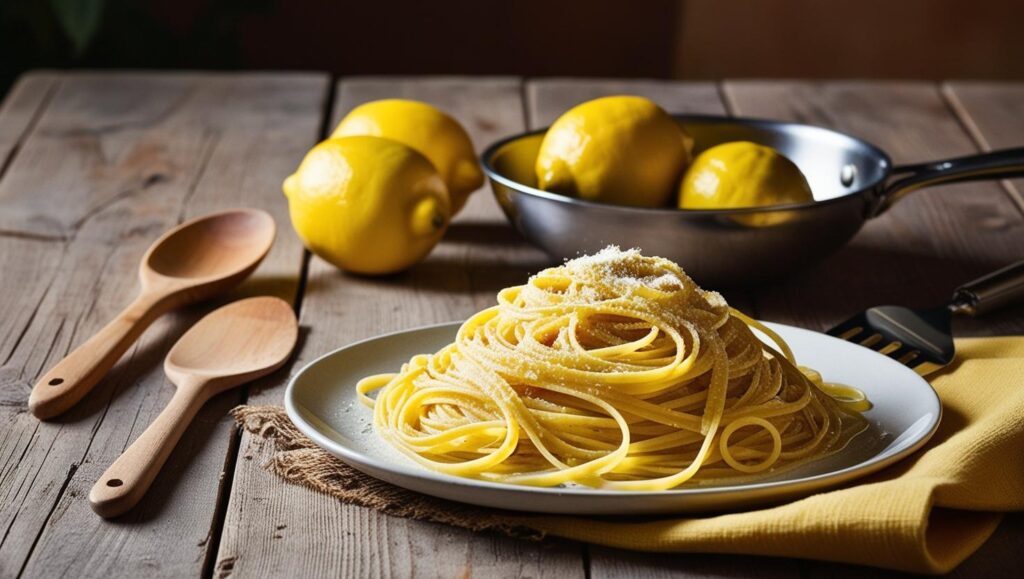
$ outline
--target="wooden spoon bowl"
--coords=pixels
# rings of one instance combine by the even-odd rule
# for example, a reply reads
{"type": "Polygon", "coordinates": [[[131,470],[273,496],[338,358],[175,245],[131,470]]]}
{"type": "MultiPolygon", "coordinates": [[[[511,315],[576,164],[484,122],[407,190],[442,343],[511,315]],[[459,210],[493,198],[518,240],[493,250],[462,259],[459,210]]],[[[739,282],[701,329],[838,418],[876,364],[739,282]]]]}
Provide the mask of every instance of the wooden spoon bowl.
{"type": "Polygon", "coordinates": [[[38,380],[29,398],[29,409],[42,421],[67,411],[93,388],[151,323],[170,310],[215,296],[234,287],[254,271],[271,248],[276,232],[276,226],[272,217],[262,210],[241,209],[211,214],[184,223],[166,233],[153,243],[141,261],[139,273],[142,289],[136,299],[112,321],[57,364],[38,380]]]}
{"type": "Polygon", "coordinates": [[[258,210],[235,210],[207,216],[185,223],[162,236],[147,252],[140,267],[140,276],[149,284],[172,283],[186,283],[195,288],[228,283],[235,276],[245,276],[252,271],[269,249],[273,241],[275,226],[273,219],[269,214],[258,210]]]}
{"type": "Polygon", "coordinates": [[[288,303],[276,297],[257,297],[231,303],[207,315],[180,338],[165,359],[165,372],[177,388],[171,400],[158,417],[134,443],[112,464],[92,488],[89,499],[94,511],[104,517],[118,516],[135,506],[145,493],[196,413],[210,397],[274,371],[287,360],[297,341],[298,327],[294,312],[288,303]]]}

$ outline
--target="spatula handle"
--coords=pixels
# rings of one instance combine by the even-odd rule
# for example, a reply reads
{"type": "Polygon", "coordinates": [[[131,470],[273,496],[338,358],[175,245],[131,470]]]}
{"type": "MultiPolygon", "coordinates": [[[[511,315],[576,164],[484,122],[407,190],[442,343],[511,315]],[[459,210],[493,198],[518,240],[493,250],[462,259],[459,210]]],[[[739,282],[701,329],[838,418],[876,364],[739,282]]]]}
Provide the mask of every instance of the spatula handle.
{"type": "Polygon", "coordinates": [[[29,396],[29,407],[32,413],[41,420],[49,419],[68,410],[96,385],[151,323],[166,309],[161,296],[143,291],[138,298],[103,328],[60,361],[38,380],[29,396]]]}
{"type": "Polygon", "coordinates": [[[956,289],[954,293],[953,304],[954,309],[972,315],[981,315],[1018,301],[1024,298],[1024,260],[1022,260],[963,285],[956,289]]]}
{"type": "Polygon", "coordinates": [[[172,399],[156,419],[103,474],[90,491],[89,500],[93,510],[102,517],[109,518],[119,516],[134,507],[144,495],[186,429],[209,396],[202,387],[186,387],[177,389],[172,399]]]}

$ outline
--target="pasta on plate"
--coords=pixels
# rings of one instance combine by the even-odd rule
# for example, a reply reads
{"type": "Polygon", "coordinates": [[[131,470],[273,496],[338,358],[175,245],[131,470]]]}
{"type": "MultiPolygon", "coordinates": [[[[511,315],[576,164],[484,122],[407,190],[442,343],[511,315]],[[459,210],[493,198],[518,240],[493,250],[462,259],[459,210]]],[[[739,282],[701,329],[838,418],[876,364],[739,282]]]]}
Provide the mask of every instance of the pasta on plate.
{"type": "Polygon", "coordinates": [[[837,452],[868,425],[859,412],[869,405],[858,390],[825,383],[815,371],[797,366],[787,345],[766,327],[730,308],[719,294],[700,289],[673,261],[609,247],[594,255],[581,257],[538,273],[524,285],[501,290],[496,304],[463,323],[454,342],[435,353],[414,356],[398,373],[369,376],[356,385],[362,401],[373,409],[375,432],[398,450],[428,468],[449,474],[498,482],[543,486],[575,484],[608,489],[657,491],[689,484],[720,484],[754,480],[837,452]],[[752,328],[767,336],[773,345],[760,340],[752,328]]]}

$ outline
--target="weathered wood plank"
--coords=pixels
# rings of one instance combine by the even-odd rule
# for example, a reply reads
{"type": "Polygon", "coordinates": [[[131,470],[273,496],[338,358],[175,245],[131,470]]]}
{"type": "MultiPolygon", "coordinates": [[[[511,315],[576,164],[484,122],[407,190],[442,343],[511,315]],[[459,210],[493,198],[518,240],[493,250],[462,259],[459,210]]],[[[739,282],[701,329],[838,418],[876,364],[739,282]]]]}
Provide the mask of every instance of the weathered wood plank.
{"type": "MultiPolygon", "coordinates": [[[[13,576],[17,574],[31,549],[31,543],[46,517],[47,498],[57,491],[41,491],[39,487],[32,488],[32,481],[38,477],[41,463],[23,459],[36,433],[37,425],[21,417],[27,414],[27,389],[16,385],[23,370],[12,359],[36,313],[41,297],[46,294],[59,261],[56,256],[61,249],[52,241],[0,231],[0,270],[4,273],[0,283],[5,287],[0,296],[0,352],[0,436],[0,530],[0,576],[13,576]],[[26,531],[28,536],[10,534],[26,531]],[[30,505],[20,514],[27,501],[30,505]],[[37,501],[41,508],[32,508],[37,501]]],[[[47,103],[57,82],[48,76],[27,75],[18,80],[0,108],[0,157],[4,160],[0,170],[0,182],[47,103]]],[[[69,468],[65,465],[46,473],[55,477],[63,475],[58,469],[69,468]]]]}
{"type": "MultiPolygon", "coordinates": [[[[758,306],[761,317],[818,329],[825,328],[867,307],[887,303],[921,306],[937,305],[949,299],[955,286],[1020,258],[1024,239],[1024,220],[1005,190],[995,182],[975,182],[915,192],[881,217],[869,221],[852,242],[831,257],[773,285],[759,289],[758,306]]],[[[725,82],[724,92],[735,114],[800,121],[841,130],[869,140],[887,150],[896,163],[911,163],[969,154],[977,150],[934,84],[918,83],[825,82],[725,82]]],[[[959,335],[1024,331],[1024,308],[1014,308],[983,320],[961,319],[955,324],[959,335]]]]}
{"type": "Polygon", "coordinates": [[[58,75],[41,71],[23,75],[11,89],[4,99],[0,115],[0,177],[5,172],[19,147],[34,125],[59,83],[58,75]]]}
{"type": "Polygon", "coordinates": [[[745,579],[780,579],[800,576],[798,561],[744,556],[696,554],[657,554],[591,547],[590,561],[591,579],[611,579],[616,578],[647,579],[689,578],[696,579],[724,578],[745,579]]]}
{"type": "MultiPolygon", "coordinates": [[[[556,79],[532,81],[527,85],[528,115],[532,128],[540,128],[548,125],[566,110],[579,103],[603,96],[622,94],[640,95],[652,99],[670,113],[728,114],[715,83],[665,82],[661,81],[589,80],[556,79]]],[[[766,576],[788,577],[799,575],[798,561],[751,557],[660,554],[649,553],[637,554],[589,545],[591,577],[641,576],[646,577],[673,576],[695,577],[704,576],[749,576],[755,571],[766,576]]],[[[733,306],[749,311],[755,311],[748,292],[735,291],[727,293],[726,297],[733,306]]]]}
{"type": "MultiPolygon", "coordinates": [[[[943,93],[967,130],[981,149],[987,151],[995,149],[1024,146],[1024,83],[1013,83],[956,81],[943,84],[943,93]]],[[[1004,181],[1004,185],[1019,207],[1024,211],[1024,179],[1004,181]]]]}
{"type": "MultiPolygon", "coordinates": [[[[176,337],[211,305],[196,307],[158,322],[100,386],[74,410],[53,423],[40,424],[25,411],[25,399],[36,376],[101,325],[135,293],[137,262],[150,242],[163,230],[198,212],[240,204],[266,208],[283,216],[276,183],[279,167],[293,163],[316,137],[327,87],[326,77],[295,76],[85,73],[62,75],[59,87],[0,182],[4,227],[14,237],[40,230],[52,238],[37,255],[4,255],[21,275],[3,278],[3,292],[32,312],[5,357],[3,427],[0,519],[4,524],[0,575],[48,576],[74,574],[134,576],[157,572],[170,575],[200,575],[211,547],[208,540],[215,518],[223,470],[234,431],[224,414],[240,398],[238,393],[218,397],[200,414],[139,508],[114,522],[102,521],[89,510],[85,494],[104,469],[144,428],[169,399],[173,388],[163,377],[160,361],[176,337]],[[241,171],[246,177],[230,182],[217,177],[241,171]]],[[[242,293],[296,290],[303,256],[296,240],[285,237],[242,293]]]]}
{"type": "MultiPolygon", "coordinates": [[[[919,305],[941,303],[956,285],[1005,263],[1021,258],[1024,245],[1024,223],[1012,200],[998,183],[979,182],[948,187],[944,190],[918,192],[872,222],[847,247],[825,262],[757,293],[759,313],[765,318],[813,328],[824,328],[866,307],[886,302],[919,305]]],[[[977,150],[934,85],[918,83],[832,83],[726,82],[725,93],[736,114],[797,120],[850,132],[867,139],[887,150],[897,163],[917,162],[973,153],[977,150]]],[[[1015,562],[1001,553],[1018,551],[1024,544],[1020,515],[1010,515],[989,543],[956,572],[962,576],[997,576],[1009,574],[1015,562]]],[[[1024,327],[1024,308],[1018,307],[981,320],[960,320],[955,328],[957,334],[1020,333],[1024,327]]],[[[809,563],[810,576],[898,576],[863,567],[809,563]]],[[[983,138],[1011,146],[1010,136],[999,132],[983,138]]],[[[979,94],[978,106],[990,110],[979,94]]],[[[1002,122],[990,117],[985,124],[1002,122]]],[[[1003,103],[1011,107],[1012,95],[1003,103]]]]}
{"type": "MultiPolygon", "coordinates": [[[[216,570],[219,575],[261,576],[290,574],[304,576],[579,576],[584,572],[578,547],[555,543],[539,545],[471,533],[432,524],[389,517],[299,488],[286,485],[258,466],[268,458],[267,449],[244,433],[216,570]]],[[[487,188],[478,192],[430,258],[405,273],[380,279],[345,275],[314,256],[301,309],[302,324],[311,328],[298,363],[304,363],[332,349],[373,335],[442,321],[462,319],[494,299],[495,290],[543,265],[544,257],[512,236],[487,188]]],[[[514,79],[429,79],[369,78],[342,80],[338,86],[334,120],[364,101],[388,97],[416,98],[436,104],[464,123],[478,149],[500,136],[523,129],[520,83],[514,79]]],[[[252,394],[251,403],[280,403],[283,389],[275,388],[252,394]]]]}
{"type": "MultiPolygon", "coordinates": [[[[47,73],[30,73],[20,78],[0,105],[0,180],[48,102],[59,82],[57,78],[47,73]]],[[[5,315],[0,321],[0,352],[8,354],[15,348],[30,315],[38,292],[24,292],[17,293],[5,292],[0,294],[5,315]]],[[[0,231],[0,269],[6,277],[24,277],[38,261],[25,258],[44,250],[49,244],[41,243],[32,236],[24,236],[11,232],[0,231]]],[[[17,401],[4,399],[9,404],[17,401]]]]}

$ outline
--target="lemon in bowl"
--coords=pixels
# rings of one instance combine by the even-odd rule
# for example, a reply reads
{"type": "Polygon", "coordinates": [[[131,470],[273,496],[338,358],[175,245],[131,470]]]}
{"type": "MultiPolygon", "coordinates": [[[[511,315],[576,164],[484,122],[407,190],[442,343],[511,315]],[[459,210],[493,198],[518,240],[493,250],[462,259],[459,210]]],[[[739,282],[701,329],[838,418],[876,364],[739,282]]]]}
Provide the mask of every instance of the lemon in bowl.
{"type": "Polygon", "coordinates": [[[484,177],[469,136],[463,127],[452,117],[432,105],[418,101],[403,99],[385,99],[365,103],[355,108],[344,117],[332,134],[332,138],[355,136],[372,136],[388,138],[412,147],[427,158],[435,167],[446,184],[450,195],[453,215],[461,210],[471,193],[483,185],[484,177]]]}
{"type": "Polygon", "coordinates": [[[379,137],[358,136],[328,139],[310,150],[294,174],[288,177],[283,184],[294,229],[310,251],[338,267],[355,273],[375,275],[394,273],[406,269],[427,255],[441,238],[450,220],[451,210],[447,186],[433,165],[415,149],[393,140],[379,137]]]}
{"type": "Polygon", "coordinates": [[[535,164],[538,187],[543,190],[605,203],[644,207],[667,206],[672,199],[676,184],[689,159],[690,138],[670,115],[649,99],[636,96],[611,96],[588,101],[571,109],[558,118],[545,134],[535,164]]]}
{"type": "Polygon", "coordinates": [[[696,157],[681,181],[678,194],[678,207],[682,209],[730,209],[792,204],[814,201],[809,184],[800,170],[793,162],[773,148],[747,141],[737,141],[720,144],[704,151],[696,157]]]}

